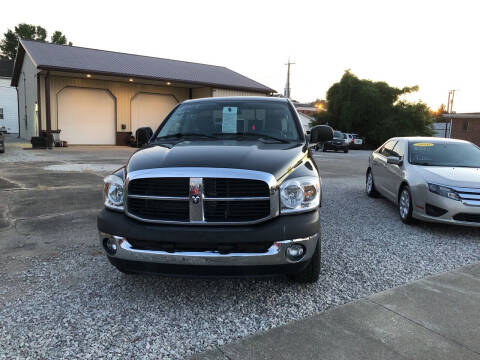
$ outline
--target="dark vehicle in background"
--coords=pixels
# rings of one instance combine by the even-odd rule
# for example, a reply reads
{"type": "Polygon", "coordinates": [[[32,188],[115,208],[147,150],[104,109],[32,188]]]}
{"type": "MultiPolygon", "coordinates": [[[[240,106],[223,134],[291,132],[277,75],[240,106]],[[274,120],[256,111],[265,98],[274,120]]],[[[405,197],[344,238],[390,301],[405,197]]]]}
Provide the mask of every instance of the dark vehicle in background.
{"type": "MultiPolygon", "coordinates": [[[[326,153],[327,150],[342,151],[347,154],[349,150],[349,146],[347,140],[347,136],[343,132],[336,130],[335,129],[334,134],[332,139],[323,143],[322,151],[326,153]]],[[[315,148],[316,150],[320,150],[321,145],[317,144],[315,148]]]]}
{"type": "Polygon", "coordinates": [[[0,127],[0,153],[4,153],[5,151],[5,135],[6,131],[5,127],[0,127]]]}
{"type": "Polygon", "coordinates": [[[320,227],[321,183],[315,162],[312,158],[310,144],[332,140],[333,130],[327,126],[315,126],[310,131],[310,142],[306,138],[296,110],[288,99],[257,97],[230,97],[187,100],[173,109],[144,147],[133,154],[126,165],[104,179],[104,208],[97,217],[100,242],[110,262],[120,271],[126,273],[142,272],[184,276],[217,277],[286,274],[297,282],[313,282],[318,280],[320,269],[320,227]]]}

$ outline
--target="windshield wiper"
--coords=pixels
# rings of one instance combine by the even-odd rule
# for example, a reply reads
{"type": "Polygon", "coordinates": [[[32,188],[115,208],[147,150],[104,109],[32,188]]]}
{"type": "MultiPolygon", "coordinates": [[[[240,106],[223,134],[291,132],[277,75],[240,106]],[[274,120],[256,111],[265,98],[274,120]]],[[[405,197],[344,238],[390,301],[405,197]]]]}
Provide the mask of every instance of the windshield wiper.
{"type": "Polygon", "coordinates": [[[287,140],[283,139],[264,134],[243,133],[216,133],[213,135],[217,135],[240,137],[254,137],[260,140],[264,139],[263,140],[267,139],[272,140],[283,143],[291,143],[287,140]]]}
{"type": "Polygon", "coordinates": [[[415,165],[426,166],[436,166],[429,163],[425,162],[420,162],[422,163],[418,162],[415,162],[411,164],[415,165]]]}
{"type": "Polygon", "coordinates": [[[200,133],[174,133],[176,134],[172,134],[158,137],[154,140],[168,139],[172,139],[170,138],[176,139],[180,139],[186,137],[200,137],[216,139],[217,137],[213,135],[206,134],[200,133]]]}

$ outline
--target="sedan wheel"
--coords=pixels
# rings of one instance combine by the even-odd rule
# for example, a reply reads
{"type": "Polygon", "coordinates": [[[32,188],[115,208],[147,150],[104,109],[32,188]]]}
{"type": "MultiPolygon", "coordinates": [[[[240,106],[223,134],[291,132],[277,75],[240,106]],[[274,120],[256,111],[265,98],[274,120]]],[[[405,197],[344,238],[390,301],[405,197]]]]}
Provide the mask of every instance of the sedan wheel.
{"type": "Polygon", "coordinates": [[[400,216],[402,221],[407,224],[411,224],[413,220],[412,217],[412,200],[411,193],[408,186],[404,186],[406,187],[403,187],[400,194],[399,203],[399,210],[400,216]]]}
{"type": "Polygon", "coordinates": [[[378,195],[378,193],[375,187],[373,176],[371,171],[368,171],[366,182],[366,192],[369,197],[377,197],[378,195]]]}

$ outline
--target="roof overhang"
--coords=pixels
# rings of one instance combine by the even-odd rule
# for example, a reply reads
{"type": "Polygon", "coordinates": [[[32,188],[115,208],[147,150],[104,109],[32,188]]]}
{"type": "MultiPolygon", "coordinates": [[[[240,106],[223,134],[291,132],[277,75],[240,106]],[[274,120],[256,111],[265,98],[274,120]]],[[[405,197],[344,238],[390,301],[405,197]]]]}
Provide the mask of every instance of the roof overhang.
{"type": "Polygon", "coordinates": [[[211,87],[216,88],[238,90],[254,92],[258,92],[264,94],[269,94],[275,91],[272,89],[267,90],[258,88],[246,87],[241,87],[237,86],[233,87],[222,84],[211,83],[205,82],[185,81],[180,79],[170,78],[151,77],[145,76],[139,76],[134,74],[110,72],[104,71],[94,71],[87,69],[83,69],[59,67],[55,67],[42,65],[38,65],[36,69],[47,71],[54,71],[71,73],[96,75],[105,76],[120,77],[128,79],[129,78],[140,79],[154,81],[160,81],[169,82],[186,85],[189,84],[193,85],[193,87],[211,87]]]}
{"type": "Polygon", "coordinates": [[[480,119],[480,113],[454,113],[450,114],[442,114],[442,117],[446,119],[480,119]]]}

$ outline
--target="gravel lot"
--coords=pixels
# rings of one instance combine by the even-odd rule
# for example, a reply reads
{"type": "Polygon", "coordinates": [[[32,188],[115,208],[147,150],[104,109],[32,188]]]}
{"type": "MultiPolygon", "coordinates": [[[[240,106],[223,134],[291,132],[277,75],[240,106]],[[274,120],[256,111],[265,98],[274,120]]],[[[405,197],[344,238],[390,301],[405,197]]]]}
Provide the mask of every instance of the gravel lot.
{"type": "MultiPolygon", "coordinates": [[[[324,205],[322,209],[322,276],[317,284],[304,286],[291,283],[282,278],[238,280],[194,280],[137,275],[129,277],[114,270],[103,255],[93,236],[95,230],[94,211],[71,209],[65,231],[74,232],[58,253],[35,256],[10,250],[0,256],[0,345],[0,358],[154,358],[177,359],[221,345],[232,340],[287,323],[391,287],[432,274],[480,261],[480,229],[423,224],[410,227],[400,222],[395,206],[382,199],[370,199],[364,193],[364,166],[367,152],[353,151],[348,154],[318,153],[317,160],[324,174],[324,205]],[[74,222],[81,217],[87,219],[79,225],[74,222]],[[75,242],[75,234],[82,239],[75,242]]],[[[2,232],[0,227],[0,245],[6,242],[11,227],[2,232]]],[[[39,165],[42,169],[49,164],[39,165]]]]}

